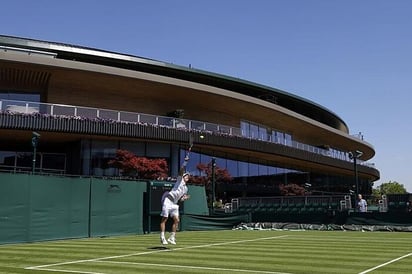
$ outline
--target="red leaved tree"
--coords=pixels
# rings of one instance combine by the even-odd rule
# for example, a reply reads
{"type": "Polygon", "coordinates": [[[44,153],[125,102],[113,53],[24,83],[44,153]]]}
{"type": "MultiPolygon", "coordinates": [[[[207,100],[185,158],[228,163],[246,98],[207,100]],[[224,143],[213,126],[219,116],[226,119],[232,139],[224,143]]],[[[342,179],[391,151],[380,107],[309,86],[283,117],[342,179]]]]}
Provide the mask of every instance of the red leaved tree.
{"type": "Polygon", "coordinates": [[[145,179],[151,179],[164,178],[168,176],[168,167],[167,163],[165,159],[149,159],[145,157],[138,157],[133,153],[129,151],[125,150],[117,150],[115,159],[109,161],[108,164],[112,166],[120,169],[123,175],[145,179]]]}
{"type": "Polygon", "coordinates": [[[283,185],[285,184],[280,184],[279,187],[281,194],[285,196],[304,196],[306,192],[306,189],[303,187],[299,185],[292,183],[290,184],[283,185]]]}
{"type": "MultiPolygon", "coordinates": [[[[196,167],[200,172],[200,173],[206,175],[204,176],[192,176],[191,181],[194,184],[203,185],[207,186],[211,184],[213,175],[212,172],[212,163],[206,164],[201,163],[196,166],[196,167]]],[[[229,182],[233,180],[233,179],[227,169],[223,169],[217,166],[215,166],[215,181],[216,183],[229,182]]]]}

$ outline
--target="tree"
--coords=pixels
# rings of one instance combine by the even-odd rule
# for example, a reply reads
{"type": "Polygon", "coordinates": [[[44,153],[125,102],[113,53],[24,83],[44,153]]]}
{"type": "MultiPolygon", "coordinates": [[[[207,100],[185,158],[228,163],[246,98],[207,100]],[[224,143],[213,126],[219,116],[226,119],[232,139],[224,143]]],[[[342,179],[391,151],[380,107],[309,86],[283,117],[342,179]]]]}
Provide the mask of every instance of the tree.
{"type": "Polygon", "coordinates": [[[279,185],[279,189],[281,193],[281,195],[288,196],[304,196],[306,192],[306,189],[303,187],[299,185],[292,183],[290,184],[285,184],[287,185],[281,184],[279,185]]]}
{"type": "MultiPolygon", "coordinates": [[[[213,175],[212,170],[212,162],[207,164],[201,163],[196,166],[202,176],[192,176],[191,181],[192,184],[203,185],[208,193],[208,199],[209,207],[212,207],[213,204],[212,191],[213,193],[212,186],[213,175]]],[[[221,183],[230,182],[233,180],[228,170],[221,168],[216,165],[214,168],[215,178],[215,194],[217,194],[215,198],[221,196],[221,191],[219,191],[219,186],[221,183]]]]}
{"type": "Polygon", "coordinates": [[[401,184],[395,181],[390,181],[386,183],[383,183],[379,186],[378,187],[373,189],[373,195],[376,196],[380,196],[384,194],[406,194],[408,193],[406,189],[403,184],[401,184]]]}
{"type": "MultiPolygon", "coordinates": [[[[205,163],[201,163],[196,166],[196,167],[200,172],[200,174],[206,175],[204,176],[192,176],[191,182],[194,184],[209,186],[211,184],[212,180],[212,163],[204,164],[205,163]]],[[[215,181],[216,183],[229,182],[233,180],[233,179],[227,169],[223,169],[217,166],[215,166],[215,181]]]]}
{"type": "Polygon", "coordinates": [[[109,161],[108,164],[112,166],[120,169],[123,175],[145,179],[151,179],[164,178],[168,176],[168,167],[167,163],[165,159],[149,159],[145,157],[138,157],[133,153],[129,151],[125,150],[117,150],[115,159],[109,161]]]}

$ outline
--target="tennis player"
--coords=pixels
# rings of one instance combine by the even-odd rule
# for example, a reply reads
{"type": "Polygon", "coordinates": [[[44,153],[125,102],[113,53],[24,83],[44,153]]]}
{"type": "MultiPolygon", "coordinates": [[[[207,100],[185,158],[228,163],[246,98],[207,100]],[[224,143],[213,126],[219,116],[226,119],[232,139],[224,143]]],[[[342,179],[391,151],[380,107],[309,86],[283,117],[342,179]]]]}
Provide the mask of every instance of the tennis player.
{"type": "Polygon", "coordinates": [[[169,191],[164,193],[162,197],[162,206],[160,228],[160,239],[162,244],[166,245],[169,243],[175,245],[176,243],[176,233],[180,219],[179,216],[179,203],[186,200],[190,198],[190,195],[187,194],[188,190],[187,183],[190,178],[190,174],[184,171],[186,167],[189,157],[185,157],[185,160],[179,173],[179,176],[173,188],[169,191]],[[165,232],[166,222],[170,216],[173,220],[172,231],[170,237],[166,240],[165,236],[165,232]]]}

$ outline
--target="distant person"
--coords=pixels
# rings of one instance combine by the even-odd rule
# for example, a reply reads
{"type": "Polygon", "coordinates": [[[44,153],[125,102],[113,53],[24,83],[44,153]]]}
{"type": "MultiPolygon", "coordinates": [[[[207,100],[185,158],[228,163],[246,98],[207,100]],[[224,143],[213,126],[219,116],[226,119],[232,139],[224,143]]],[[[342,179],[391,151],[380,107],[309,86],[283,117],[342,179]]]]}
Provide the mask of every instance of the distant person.
{"type": "Polygon", "coordinates": [[[361,194],[358,195],[357,208],[359,212],[367,212],[367,203],[365,199],[364,200],[361,194]]]}
{"type": "Polygon", "coordinates": [[[180,219],[179,218],[179,205],[178,203],[186,200],[190,198],[190,195],[187,194],[188,190],[187,183],[190,178],[190,173],[185,172],[185,168],[190,157],[185,157],[185,160],[179,172],[179,176],[173,188],[169,191],[164,193],[161,200],[162,204],[161,218],[160,227],[160,240],[163,245],[167,245],[169,243],[175,245],[176,243],[176,233],[180,219]],[[165,234],[166,222],[170,216],[173,220],[172,229],[170,237],[166,240],[165,234]]]}
{"type": "Polygon", "coordinates": [[[218,199],[218,200],[214,202],[214,208],[218,208],[219,209],[224,208],[224,204],[222,199],[218,199]]]}

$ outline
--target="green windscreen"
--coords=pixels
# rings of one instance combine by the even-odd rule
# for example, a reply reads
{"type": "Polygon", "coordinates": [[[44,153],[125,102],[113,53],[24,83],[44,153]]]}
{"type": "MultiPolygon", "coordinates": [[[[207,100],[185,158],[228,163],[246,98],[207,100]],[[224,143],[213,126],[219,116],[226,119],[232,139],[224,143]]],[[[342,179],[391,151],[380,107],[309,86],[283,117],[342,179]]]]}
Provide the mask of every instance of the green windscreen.
{"type": "Polygon", "coordinates": [[[132,233],[143,234],[143,216],[144,204],[143,197],[146,190],[146,182],[107,180],[88,178],[74,178],[66,177],[0,173],[0,243],[30,242],[57,239],[90,237],[112,235],[119,235],[132,233]]]}
{"type": "Polygon", "coordinates": [[[146,182],[124,181],[92,179],[91,212],[90,218],[91,222],[90,231],[90,237],[112,235],[117,235],[134,233],[143,234],[143,194],[146,190],[146,182]]]}

